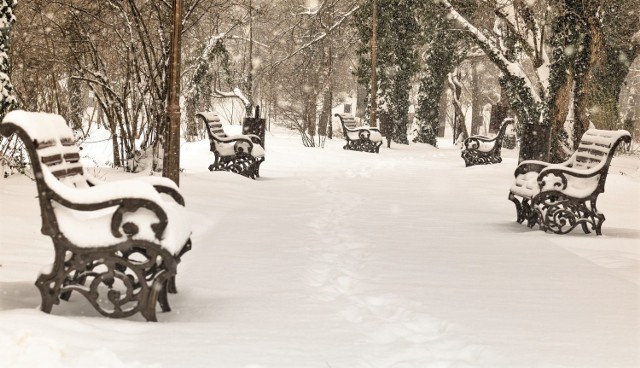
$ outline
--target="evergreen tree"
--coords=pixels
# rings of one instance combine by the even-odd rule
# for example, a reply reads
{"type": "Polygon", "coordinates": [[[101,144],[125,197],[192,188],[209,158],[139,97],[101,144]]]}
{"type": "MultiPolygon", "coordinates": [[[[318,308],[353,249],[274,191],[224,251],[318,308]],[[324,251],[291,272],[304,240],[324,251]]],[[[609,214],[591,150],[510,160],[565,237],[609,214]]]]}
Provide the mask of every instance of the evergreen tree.
{"type": "Polygon", "coordinates": [[[10,67],[7,52],[9,48],[9,38],[11,25],[15,22],[15,18],[13,10],[17,4],[17,0],[2,0],[2,5],[0,9],[0,94],[0,119],[9,111],[16,107],[17,103],[14,93],[14,89],[9,77],[10,67]]]}
{"type": "Polygon", "coordinates": [[[423,70],[421,75],[416,114],[418,125],[415,137],[413,141],[437,146],[437,133],[439,122],[439,110],[440,98],[447,80],[447,75],[455,69],[463,59],[467,46],[463,33],[447,31],[454,25],[445,17],[429,2],[425,2],[419,12],[419,17],[421,29],[421,41],[425,46],[426,50],[423,55],[423,70]]]}
{"type": "MultiPolygon", "coordinates": [[[[420,28],[416,18],[416,13],[421,3],[410,0],[378,0],[377,55],[379,90],[379,107],[387,111],[393,123],[392,139],[395,143],[408,144],[407,134],[408,116],[410,103],[409,96],[412,79],[419,69],[417,47],[420,28]]],[[[356,75],[360,84],[369,86],[371,73],[370,44],[372,32],[371,22],[372,16],[372,0],[367,0],[360,8],[354,19],[359,32],[360,46],[357,51],[359,55],[359,65],[356,71],[356,75]]]]}
{"type": "Polygon", "coordinates": [[[600,42],[596,44],[602,46],[594,54],[602,57],[594,65],[593,70],[592,87],[588,92],[588,100],[591,107],[589,117],[596,127],[604,129],[615,129],[620,128],[619,106],[618,102],[625,79],[629,73],[631,64],[640,53],[640,42],[633,42],[634,35],[640,28],[640,18],[638,12],[640,1],[636,0],[605,1],[600,0],[596,16],[592,18],[600,28],[601,34],[597,33],[598,27],[592,27],[596,32],[596,37],[601,36],[600,42]]]}
{"type": "Polygon", "coordinates": [[[217,81],[216,76],[220,79],[225,79],[225,85],[231,85],[229,74],[229,54],[224,44],[223,39],[219,36],[214,36],[208,40],[206,44],[199,47],[198,54],[199,56],[196,61],[195,69],[184,93],[186,112],[187,128],[185,136],[187,140],[195,140],[200,134],[195,115],[198,111],[209,111],[212,107],[213,85],[218,85],[222,81],[217,81]]]}
{"type": "MultiPolygon", "coordinates": [[[[632,15],[637,7],[637,0],[622,0],[613,2],[605,0],[550,0],[543,2],[508,1],[500,6],[489,4],[503,25],[502,29],[490,28],[475,21],[470,21],[454,9],[459,7],[448,0],[436,0],[438,5],[472,36],[474,40],[503,74],[500,82],[520,122],[551,126],[551,144],[549,148],[541,146],[546,142],[539,141],[541,150],[547,150],[551,162],[564,161],[568,151],[567,136],[564,125],[570,102],[573,100],[576,120],[574,137],[579,137],[589,123],[596,123],[596,127],[611,128],[592,118],[594,114],[604,112],[607,121],[617,122],[617,99],[632,58],[638,53],[638,47],[630,42],[638,27],[638,17],[632,15]],[[551,24],[551,37],[547,37],[545,23],[551,24]],[[551,54],[547,55],[547,46],[551,46],[551,54]]],[[[522,139],[536,141],[536,136],[529,136],[522,139]]]]}

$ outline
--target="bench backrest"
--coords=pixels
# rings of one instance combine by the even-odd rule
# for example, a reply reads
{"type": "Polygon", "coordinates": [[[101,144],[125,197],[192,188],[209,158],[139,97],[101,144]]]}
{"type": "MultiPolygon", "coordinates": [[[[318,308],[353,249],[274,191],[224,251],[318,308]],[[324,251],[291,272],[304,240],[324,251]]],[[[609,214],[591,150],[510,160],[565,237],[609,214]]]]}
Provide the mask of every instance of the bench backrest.
{"type": "Polygon", "coordinates": [[[51,201],[54,195],[54,190],[47,183],[47,178],[51,175],[67,185],[75,187],[88,187],[89,185],[84,174],[84,170],[80,160],[79,148],[75,144],[75,139],[72,131],[60,115],[54,114],[14,110],[7,114],[0,125],[0,134],[6,137],[16,134],[22,141],[29,156],[38,191],[38,198],[40,203],[42,219],[42,233],[48,235],[58,234],[57,224],[51,201]]]}
{"type": "Polygon", "coordinates": [[[218,115],[212,112],[198,112],[195,116],[202,119],[207,129],[209,137],[215,136],[219,137],[226,138],[227,136],[222,127],[221,121],[218,115]]]}
{"type": "Polygon", "coordinates": [[[578,169],[583,169],[587,170],[602,164],[608,166],[618,145],[623,141],[630,142],[630,135],[627,131],[621,130],[614,131],[608,130],[589,129],[584,134],[581,139],[578,147],[571,159],[571,167],[578,169]]]}
{"type": "Polygon", "coordinates": [[[3,121],[3,126],[9,135],[15,131],[23,141],[31,159],[36,181],[42,178],[41,171],[46,170],[61,181],[74,186],[85,185],[84,170],[80,160],[80,150],[76,145],[72,130],[61,116],[56,114],[29,112],[17,110],[9,113],[3,121]]]}
{"type": "Polygon", "coordinates": [[[357,126],[356,121],[354,116],[350,114],[336,114],[340,119],[343,126],[349,129],[355,129],[357,126]]]}
{"type": "Polygon", "coordinates": [[[504,138],[506,136],[506,132],[509,125],[514,123],[514,119],[512,118],[505,118],[501,124],[499,128],[499,130],[495,138],[495,143],[494,148],[493,150],[500,154],[504,138]]]}

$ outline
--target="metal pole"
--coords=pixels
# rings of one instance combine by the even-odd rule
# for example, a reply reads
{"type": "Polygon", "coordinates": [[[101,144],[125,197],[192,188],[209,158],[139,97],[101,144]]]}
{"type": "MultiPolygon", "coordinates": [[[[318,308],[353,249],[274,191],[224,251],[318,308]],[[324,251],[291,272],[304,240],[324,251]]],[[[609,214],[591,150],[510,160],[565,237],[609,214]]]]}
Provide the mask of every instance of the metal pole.
{"type": "Polygon", "coordinates": [[[378,13],[377,0],[373,0],[373,11],[372,28],[371,51],[371,101],[370,122],[370,126],[375,127],[377,126],[377,15],[378,13]]]}
{"type": "Polygon", "coordinates": [[[179,104],[180,86],[181,41],[183,0],[173,0],[173,28],[171,42],[171,48],[169,68],[169,89],[167,109],[168,122],[165,137],[165,144],[163,170],[163,176],[171,179],[177,184],[179,184],[180,150],[180,108],[179,104]]]}

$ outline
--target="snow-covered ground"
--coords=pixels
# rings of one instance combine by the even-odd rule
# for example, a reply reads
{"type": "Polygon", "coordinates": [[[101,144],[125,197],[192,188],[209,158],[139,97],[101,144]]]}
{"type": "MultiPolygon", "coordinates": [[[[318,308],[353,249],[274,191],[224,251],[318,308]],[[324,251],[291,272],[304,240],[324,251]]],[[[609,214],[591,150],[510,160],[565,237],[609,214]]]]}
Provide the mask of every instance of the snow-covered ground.
{"type": "MultiPolygon", "coordinates": [[[[601,237],[578,230],[563,236],[530,229],[515,222],[515,206],[506,199],[517,161],[517,151],[503,150],[503,164],[465,168],[458,149],[443,139],[440,150],[424,145],[382,147],[379,155],[342,150],[342,139],[327,142],[325,149],[301,147],[299,136],[281,129],[266,136],[267,159],[260,170],[263,177],[255,181],[232,174],[206,171],[213,158],[206,141],[183,144],[181,184],[193,226],[193,250],[185,255],[178,269],[178,294],[169,296],[174,311],[158,314],[159,323],[147,323],[139,316],[117,321],[100,317],[79,295],[54,307],[52,314],[39,312],[39,293],[33,284],[40,269],[52,261],[51,239],[39,234],[40,220],[34,182],[18,174],[0,182],[0,367],[88,367],[359,368],[575,367],[640,368],[640,157],[616,156],[598,207],[607,216],[601,237]]],[[[129,175],[103,168],[95,172],[109,181],[129,175]]]]}

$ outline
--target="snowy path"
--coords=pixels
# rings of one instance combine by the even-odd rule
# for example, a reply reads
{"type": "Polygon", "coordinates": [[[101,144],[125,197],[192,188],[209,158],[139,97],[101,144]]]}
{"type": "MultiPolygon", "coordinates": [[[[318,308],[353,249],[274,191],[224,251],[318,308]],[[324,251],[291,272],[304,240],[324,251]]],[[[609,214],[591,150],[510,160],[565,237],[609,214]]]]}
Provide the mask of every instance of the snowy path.
{"type": "Polygon", "coordinates": [[[78,299],[55,308],[51,316],[36,311],[39,298],[32,283],[38,268],[49,261],[49,240],[38,235],[38,210],[29,181],[16,177],[0,183],[0,203],[12,206],[30,199],[22,219],[0,211],[2,242],[0,249],[0,360],[7,357],[25,366],[46,357],[49,366],[80,366],[88,359],[100,359],[104,366],[222,367],[262,368],[493,367],[586,367],[619,368],[640,366],[639,346],[640,187],[638,177],[612,172],[599,208],[607,215],[602,238],[577,232],[562,237],[531,230],[516,223],[514,206],[506,198],[515,163],[513,151],[502,165],[466,168],[454,149],[407,148],[383,149],[379,155],[342,151],[338,142],[330,142],[325,150],[301,148],[293,137],[268,136],[269,157],[257,182],[229,174],[204,172],[206,142],[183,148],[186,171],[181,182],[192,217],[194,248],[179,267],[178,286],[181,292],[171,298],[173,312],[160,315],[158,324],[142,323],[139,319],[113,320],[78,315],[96,315],[78,299]],[[30,235],[17,235],[8,229],[19,229],[30,235]]]}

